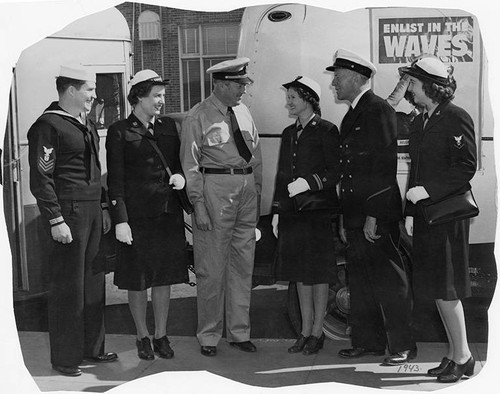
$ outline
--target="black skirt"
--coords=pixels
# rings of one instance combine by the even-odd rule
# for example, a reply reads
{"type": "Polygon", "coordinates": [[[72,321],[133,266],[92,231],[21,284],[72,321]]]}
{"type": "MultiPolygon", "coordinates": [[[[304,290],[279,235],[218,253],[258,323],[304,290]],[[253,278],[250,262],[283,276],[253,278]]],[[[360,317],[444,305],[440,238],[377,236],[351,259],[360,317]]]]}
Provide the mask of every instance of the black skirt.
{"type": "Polygon", "coordinates": [[[276,270],[277,280],[284,281],[301,282],[306,285],[326,283],[336,283],[337,277],[336,259],[331,215],[315,212],[313,213],[289,214],[280,214],[278,228],[278,260],[276,270]]]}
{"type": "Polygon", "coordinates": [[[469,234],[470,220],[468,219],[432,226],[426,224],[421,213],[417,211],[414,220],[412,255],[414,298],[426,300],[433,300],[437,299],[450,300],[462,299],[471,296],[469,266],[469,234]]]}
{"type": "Polygon", "coordinates": [[[158,217],[150,218],[134,218],[128,220],[131,228],[133,241],[131,246],[119,241],[117,256],[117,260],[114,277],[114,284],[121,289],[140,291],[151,287],[162,286],[187,282],[188,278],[186,247],[186,242],[184,230],[183,214],[169,214],[165,213],[158,217]]]}

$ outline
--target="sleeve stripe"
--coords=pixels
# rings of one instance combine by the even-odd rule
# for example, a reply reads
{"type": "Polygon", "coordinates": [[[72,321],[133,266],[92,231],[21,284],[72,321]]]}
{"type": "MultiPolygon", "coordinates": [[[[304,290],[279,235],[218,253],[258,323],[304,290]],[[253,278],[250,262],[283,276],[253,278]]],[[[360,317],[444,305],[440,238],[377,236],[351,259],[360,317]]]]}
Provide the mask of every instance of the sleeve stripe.
{"type": "Polygon", "coordinates": [[[320,190],[323,190],[323,183],[321,179],[318,174],[313,174],[313,177],[316,182],[318,186],[319,191],[320,190]]]}

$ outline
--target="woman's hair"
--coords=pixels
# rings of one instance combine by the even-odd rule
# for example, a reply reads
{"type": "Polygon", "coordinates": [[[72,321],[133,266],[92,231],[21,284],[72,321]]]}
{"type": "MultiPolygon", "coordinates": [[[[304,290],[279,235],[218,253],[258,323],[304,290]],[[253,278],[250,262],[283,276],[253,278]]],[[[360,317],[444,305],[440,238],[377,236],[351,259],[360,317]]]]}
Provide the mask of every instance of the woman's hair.
{"type": "Polygon", "coordinates": [[[150,93],[152,89],[152,87],[156,85],[153,81],[145,81],[132,86],[128,95],[127,98],[131,106],[135,105],[139,102],[139,98],[148,96],[150,93]]]}
{"type": "Polygon", "coordinates": [[[290,88],[294,89],[297,93],[300,98],[309,103],[312,105],[313,112],[321,116],[321,110],[319,102],[319,100],[314,97],[311,93],[304,89],[299,86],[295,85],[296,86],[290,86],[290,88]]]}
{"type": "Polygon", "coordinates": [[[444,86],[433,82],[423,80],[422,88],[425,94],[431,99],[436,102],[440,104],[444,102],[453,100],[455,91],[457,86],[456,81],[451,74],[448,78],[448,85],[444,86]]]}

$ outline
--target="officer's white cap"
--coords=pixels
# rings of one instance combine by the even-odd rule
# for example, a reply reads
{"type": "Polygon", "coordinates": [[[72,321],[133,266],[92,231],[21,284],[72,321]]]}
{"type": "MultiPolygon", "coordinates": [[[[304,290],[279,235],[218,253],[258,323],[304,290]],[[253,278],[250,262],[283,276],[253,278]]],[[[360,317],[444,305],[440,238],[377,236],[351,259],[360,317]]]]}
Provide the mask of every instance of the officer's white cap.
{"type": "Polygon", "coordinates": [[[442,85],[447,85],[449,82],[449,73],[448,68],[438,57],[427,56],[429,57],[424,57],[414,62],[409,66],[399,68],[399,72],[402,74],[407,74],[421,80],[427,80],[442,85]]]}
{"type": "Polygon", "coordinates": [[[225,80],[248,84],[254,81],[249,77],[247,73],[246,68],[251,59],[244,57],[234,59],[221,62],[214,65],[207,69],[207,73],[212,74],[213,79],[221,80],[225,80]]]}
{"type": "Polygon", "coordinates": [[[149,69],[145,69],[140,71],[135,74],[133,78],[129,81],[129,83],[131,87],[143,82],[153,82],[153,84],[158,85],[168,85],[170,81],[167,79],[165,80],[160,77],[155,71],[149,69]]]}
{"type": "Polygon", "coordinates": [[[333,71],[337,68],[342,68],[349,69],[353,71],[357,72],[369,78],[373,76],[377,71],[375,65],[368,60],[357,54],[353,52],[349,51],[345,49],[338,49],[334,56],[334,64],[325,69],[329,71],[333,71]]]}
{"type": "Polygon", "coordinates": [[[300,87],[304,89],[310,93],[318,100],[320,100],[321,94],[321,90],[320,86],[317,82],[310,78],[306,76],[298,76],[292,81],[281,85],[287,89],[291,87],[296,87],[294,86],[300,87]]]}
{"type": "Polygon", "coordinates": [[[60,68],[59,77],[63,77],[81,81],[87,81],[96,83],[96,74],[90,71],[86,68],[82,66],[78,65],[61,65],[60,68]]]}

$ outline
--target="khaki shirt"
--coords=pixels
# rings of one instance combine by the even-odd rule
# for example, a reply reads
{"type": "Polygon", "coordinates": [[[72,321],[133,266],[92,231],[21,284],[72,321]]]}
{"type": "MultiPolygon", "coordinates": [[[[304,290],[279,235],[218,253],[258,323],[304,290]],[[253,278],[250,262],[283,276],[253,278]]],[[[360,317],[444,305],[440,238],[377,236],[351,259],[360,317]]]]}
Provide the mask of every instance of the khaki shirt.
{"type": "Polygon", "coordinates": [[[233,107],[242,135],[252,155],[249,164],[239,155],[230,126],[230,119],[227,107],[213,94],[192,108],[187,115],[182,125],[180,157],[183,169],[187,182],[187,191],[192,203],[204,202],[203,191],[203,174],[199,171],[200,167],[234,169],[252,167],[258,194],[261,194],[262,176],[262,157],[258,133],[249,110],[244,104],[233,107]]]}

